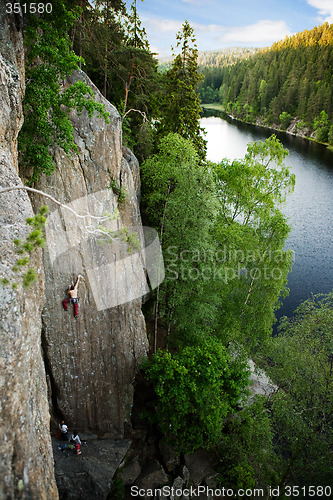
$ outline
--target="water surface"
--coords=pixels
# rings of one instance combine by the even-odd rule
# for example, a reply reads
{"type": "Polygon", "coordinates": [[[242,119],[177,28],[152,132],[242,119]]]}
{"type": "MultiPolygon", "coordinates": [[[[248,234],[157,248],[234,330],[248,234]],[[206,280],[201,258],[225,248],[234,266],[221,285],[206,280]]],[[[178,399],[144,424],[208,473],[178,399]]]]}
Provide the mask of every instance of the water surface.
{"type": "MultiPolygon", "coordinates": [[[[296,177],[295,191],[288,198],[283,210],[291,222],[292,229],[286,247],[294,250],[294,262],[292,272],[288,275],[289,296],[283,301],[283,305],[277,313],[278,318],[282,315],[291,315],[295,308],[303,301],[310,297],[312,293],[327,293],[333,289],[333,152],[323,146],[306,140],[281,133],[277,133],[278,138],[289,151],[289,155],[285,162],[292,170],[296,177]]],[[[235,159],[244,157],[248,142],[259,140],[264,140],[273,133],[266,129],[216,117],[207,117],[201,119],[201,126],[207,131],[206,140],[209,160],[217,162],[224,158],[235,159]]]]}

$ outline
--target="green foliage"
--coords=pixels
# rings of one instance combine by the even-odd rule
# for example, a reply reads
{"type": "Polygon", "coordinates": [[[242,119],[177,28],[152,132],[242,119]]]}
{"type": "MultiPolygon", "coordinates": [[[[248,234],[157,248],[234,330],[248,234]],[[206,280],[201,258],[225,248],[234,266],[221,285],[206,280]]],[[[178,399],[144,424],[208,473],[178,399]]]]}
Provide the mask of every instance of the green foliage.
{"type": "Polygon", "coordinates": [[[128,193],[126,189],[118,186],[117,182],[115,178],[112,178],[110,185],[109,184],[108,189],[112,189],[113,193],[118,197],[118,203],[119,205],[126,202],[128,199],[128,193]]]}
{"type": "Polygon", "coordinates": [[[231,164],[226,160],[217,165],[202,166],[191,143],[176,135],[171,134],[161,141],[159,152],[142,165],[142,186],[144,214],[159,232],[164,258],[166,276],[159,290],[158,303],[159,316],[179,344],[194,343],[201,337],[213,332],[225,344],[236,339],[254,345],[262,338],[270,335],[279,296],[287,293],[286,278],[291,266],[292,252],[283,250],[290,228],[278,207],[285,199],[288,192],[293,190],[295,178],[284,164],[284,159],[288,153],[274,135],[264,142],[249,144],[246,157],[231,164]]]}
{"type": "Polygon", "coordinates": [[[145,215],[151,225],[158,231],[163,252],[166,271],[166,277],[159,291],[159,313],[170,329],[172,325],[176,326],[185,342],[192,342],[190,336],[199,336],[211,330],[216,312],[213,296],[214,290],[208,276],[204,275],[207,264],[204,256],[210,254],[212,244],[209,232],[212,220],[215,214],[216,204],[212,172],[200,160],[192,143],[176,134],[170,134],[161,140],[158,153],[142,164],[142,202],[145,215]]]}
{"type": "Polygon", "coordinates": [[[161,133],[164,135],[171,132],[176,133],[187,139],[189,139],[194,143],[197,153],[202,160],[205,160],[206,150],[206,142],[203,138],[203,131],[199,124],[201,108],[199,99],[196,93],[196,89],[198,82],[203,78],[198,70],[196,41],[193,29],[186,20],[181,31],[176,35],[177,43],[177,47],[180,47],[181,52],[176,56],[171,69],[166,75],[166,95],[163,113],[161,119],[161,133]]]}
{"type": "MultiPolygon", "coordinates": [[[[11,287],[16,290],[20,281],[25,289],[37,280],[37,274],[33,268],[25,269],[30,263],[33,252],[38,248],[44,247],[45,241],[43,234],[43,230],[47,219],[46,215],[48,211],[47,206],[42,206],[39,211],[35,216],[27,218],[26,222],[32,229],[23,241],[22,239],[16,238],[12,241],[15,247],[15,251],[18,256],[12,268],[12,270],[19,282],[12,282],[11,287]]],[[[1,280],[2,285],[6,286],[10,284],[10,280],[4,276],[1,280]]]]}
{"type": "Polygon", "coordinates": [[[84,57],[86,64],[85,70],[106,98],[115,105],[122,117],[131,110],[134,110],[123,119],[123,142],[135,152],[143,161],[142,153],[147,154],[140,147],[140,131],[143,121],[143,113],[148,121],[159,116],[159,95],[161,91],[160,77],[157,73],[157,62],[150,51],[145,29],[141,26],[141,22],[137,12],[135,0],[131,4],[128,12],[123,1],[109,0],[83,4],[83,10],[75,25],[74,38],[74,45],[76,53],[84,57]]]}
{"type": "Polygon", "coordinates": [[[110,496],[109,495],[110,500],[123,500],[125,497],[125,486],[123,480],[117,470],[115,475],[112,480],[112,487],[111,491],[110,496]]]}
{"type": "Polygon", "coordinates": [[[330,130],[328,117],[327,113],[323,110],[322,110],[319,116],[316,117],[314,121],[313,128],[315,130],[316,134],[316,139],[321,142],[326,142],[328,141],[328,137],[329,131],[330,130]]]}
{"type": "Polygon", "coordinates": [[[69,11],[62,0],[57,0],[52,3],[53,9],[52,16],[46,13],[40,16],[30,15],[25,35],[25,44],[27,48],[26,65],[26,90],[23,104],[24,114],[24,123],[19,136],[20,167],[29,178],[30,184],[36,181],[41,173],[51,175],[55,167],[49,148],[56,145],[62,147],[68,154],[71,150],[76,151],[73,135],[73,128],[68,117],[68,112],[74,108],[80,115],[85,107],[90,117],[96,111],[107,120],[107,114],[103,105],[93,100],[93,91],[83,82],[77,82],[64,89],[60,83],[77,68],[80,60],[71,49],[71,44],[68,32],[78,14],[78,10],[69,11]]]}
{"type": "Polygon", "coordinates": [[[290,114],[284,111],[280,114],[279,119],[281,124],[281,128],[284,129],[288,128],[289,124],[290,126],[291,120],[292,118],[290,114]]]}
{"type": "Polygon", "coordinates": [[[333,145],[333,125],[332,125],[329,130],[328,137],[328,141],[330,145],[333,145]]]}
{"type": "MultiPolygon", "coordinates": [[[[213,95],[218,96],[224,93],[224,90],[221,91],[222,83],[222,73],[221,69],[229,67],[233,65],[240,60],[245,59],[259,51],[255,48],[248,48],[232,47],[227,49],[198,52],[198,63],[200,71],[203,75],[204,79],[198,83],[198,91],[200,99],[204,103],[215,102],[211,100],[213,95]]],[[[222,101],[224,101],[224,96],[222,96],[222,101]]]]}
{"type": "Polygon", "coordinates": [[[175,439],[177,449],[186,453],[190,453],[202,446],[207,447],[220,441],[222,432],[223,420],[227,414],[238,406],[248,381],[248,374],[243,363],[237,359],[233,359],[219,342],[208,337],[205,342],[194,347],[187,347],[177,354],[173,355],[167,351],[160,351],[154,355],[151,361],[144,362],[143,367],[146,376],[153,384],[157,398],[156,418],[163,433],[175,439]]]}
{"type": "MultiPolygon", "coordinates": [[[[253,113],[250,121],[255,122],[259,116],[264,123],[269,125],[276,124],[282,121],[280,117],[284,113],[304,119],[311,125],[318,114],[324,109],[328,116],[329,123],[332,124],[333,116],[332,98],[333,80],[331,68],[333,63],[333,24],[324,23],[310,31],[304,31],[275,44],[269,49],[263,49],[247,59],[243,59],[231,66],[215,70],[214,78],[209,80],[209,84],[214,91],[220,86],[221,101],[225,108],[229,105],[229,112],[239,119],[245,119],[243,109],[244,105],[248,104],[252,106],[253,113]]],[[[281,128],[286,128],[287,118],[281,128]]]]}
{"type": "Polygon", "coordinates": [[[283,484],[317,485],[330,484],[333,472],[331,456],[333,439],[333,293],[317,296],[306,301],[297,309],[295,318],[284,318],[281,322],[279,335],[271,340],[266,348],[265,353],[269,360],[266,370],[279,389],[272,398],[270,404],[276,430],[276,447],[283,466],[283,484]]]}
{"type": "Polygon", "coordinates": [[[266,405],[265,398],[261,397],[257,397],[251,405],[247,406],[232,417],[224,429],[223,435],[218,447],[218,453],[220,458],[219,467],[219,482],[227,487],[248,489],[247,488],[274,486],[278,484],[279,478],[278,472],[280,468],[280,463],[274,449],[274,432],[272,424],[266,405]]]}
{"type": "Polygon", "coordinates": [[[260,339],[271,334],[272,325],[275,320],[274,311],[278,304],[278,299],[281,293],[286,294],[287,275],[291,266],[292,252],[283,250],[290,228],[285,218],[278,207],[285,200],[287,193],[293,190],[296,178],[284,164],[284,159],[288,153],[274,135],[264,142],[249,143],[244,160],[236,160],[231,163],[227,160],[213,166],[220,209],[213,227],[214,240],[216,244],[216,252],[220,257],[218,265],[220,280],[215,283],[219,289],[220,305],[220,325],[219,335],[227,342],[236,338],[254,345],[260,339]]]}

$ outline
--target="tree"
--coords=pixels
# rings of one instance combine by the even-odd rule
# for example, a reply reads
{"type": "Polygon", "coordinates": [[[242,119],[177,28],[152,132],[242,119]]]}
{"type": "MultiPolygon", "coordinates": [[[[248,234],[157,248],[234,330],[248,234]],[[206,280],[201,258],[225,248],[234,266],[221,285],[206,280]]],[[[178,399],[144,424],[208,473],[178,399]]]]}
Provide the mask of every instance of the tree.
{"type": "Polygon", "coordinates": [[[276,433],[276,450],[283,462],[281,486],[288,484],[296,484],[321,486],[331,483],[333,468],[331,459],[333,438],[333,294],[315,296],[301,304],[292,318],[282,318],[279,334],[268,342],[263,352],[267,361],[265,370],[279,388],[270,401],[270,408],[276,433]]]}
{"type": "Polygon", "coordinates": [[[267,402],[265,396],[256,396],[254,400],[231,418],[224,427],[222,438],[217,447],[218,454],[220,458],[218,469],[221,485],[236,489],[242,488],[244,489],[257,487],[278,486],[280,477],[279,473],[281,469],[281,459],[274,448],[274,430],[270,413],[267,410],[267,402]]]}
{"type": "Polygon", "coordinates": [[[284,164],[284,159],[288,153],[274,135],[264,142],[249,143],[244,160],[236,160],[231,163],[226,159],[214,167],[215,180],[220,206],[220,212],[215,221],[213,232],[216,245],[216,255],[221,256],[218,263],[220,280],[216,282],[220,289],[220,335],[226,343],[237,338],[255,345],[260,338],[270,335],[279,296],[286,293],[286,278],[291,266],[292,252],[283,250],[290,229],[285,218],[278,207],[285,199],[287,193],[293,190],[295,178],[284,164]]]}
{"type": "MultiPolygon", "coordinates": [[[[236,117],[243,118],[239,111],[244,105],[249,104],[254,109],[253,122],[258,116],[268,124],[277,123],[280,115],[283,111],[299,118],[305,119],[312,126],[314,120],[324,108],[331,126],[333,117],[332,95],[333,81],[331,68],[333,62],[332,58],[333,54],[332,48],[333,32],[332,25],[326,23],[310,31],[304,31],[275,44],[269,49],[261,49],[255,54],[237,63],[221,69],[221,73],[223,93],[223,103],[225,107],[231,102],[230,108],[236,117]],[[239,108],[231,108],[237,101],[239,108]]],[[[320,129],[319,134],[325,134],[320,129]]]]}
{"type": "Polygon", "coordinates": [[[150,140],[145,148],[141,137],[153,136],[154,130],[151,119],[158,117],[159,111],[159,76],[157,72],[157,62],[150,51],[146,33],[138,15],[135,0],[131,4],[128,12],[124,4],[121,0],[99,1],[87,6],[84,12],[82,27],[77,32],[74,44],[77,52],[81,52],[86,61],[86,71],[106,98],[115,105],[123,119],[123,142],[133,149],[141,161],[150,153],[150,140]]]}
{"type": "Polygon", "coordinates": [[[157,318],[163,318],[169,333],[172,325],[181,331],[184,341],[193,342],[192,336],[199,336],[211,329],[211,325],[216,313],[213,297],[213,288],[210,282],[210,261],[205,260],[211,253],[212,247],[209,229],[216,212],[216,201],[214,195],[214,183],[211,171],[201,162],[191,141],[183,138],[176,134],[169,134],[161,140],[158,153],[143,163],[141,168],[142,176],[142,203],[145,216],[158,232],[163,251],[166,270],[166,277],[162,285],[157,290],[155,313],[155,340],[157,333],[157,318]]]}
{"type": "Polygon", "coordinates": [[[319,116],[316,117],[314,121],[313,127],[316,133],[316,137],[318,141],[325,142],[329,141],[328,140],[328,136],[330,127],[329,126],[328,116],[326,112],[322,110],[319,116]]]}
{"type": "MultiPolygon", "coordinates": [[[[106,98],[109,76],[109,52],[115,50],[115,41],[119,43],[122,36],[122,32],[120,24],[116,18],[119,11],[124,11],[124,6],[123,2],[118,0],[114,1],[110,0],[96,0],[95,7],[98,18],[98,23],[96,17],[94,19],[95,26],[99,26],[104,34],[103,41],[104,46],[102,52],[101,50],[104,77],[103,80],[103,94],[106,98]]],[[[95,51],[96,47],[94,47],[95,51]]]]}
{"type": "Polygon", "coordinates": [[[166,73],[166,94],[165,103],[161,120],[161,130],[163,135],[173,132],[193,141],[198,155],[204,161],[206,152],[206,142],[203,137],[203,130],[199,125],[201,107],[196,91],[197,84],[202,78],[198,70],[198,64],[197,59],[198,53],[195,41],[194,30],[185,20],[182,30],[176,35],[177,43],[176,47],[181,47],[181,52],[176,56],[171,69],[166,73]]]}
{"type": "Polygon", "coordinates": [[[289,126],[291,122],[291,118],[292,118],[290,114],[284,111],[284,112],[280,114],[279,119],[281,124],[281,128],[284,129],[285,129],[289,126]]]}
{"type": "Polygon", "coordinates": [[[148,380],[152,382],[156,393],[158,410],[154,416],[157,421],[162,432],[173,441],[179,452],[191,453],[201,446],[207,448],[212,444],[217,444],[221,438],[224,418],[239,405],[248,383],[248,374],[244,364],[238,359],[233,359],[223,346],[216,339],[207,338],[204,343],[191,347],[187,347],[177,354],[173,355],[167,351],[160,351],[153,356],[152,360],[143,363],[143,369],[148,380]]]}
{"type": "Polygon", "coordinates": [[[67,113],[72,109],[76,109],[80,114],[85,107],[91,117],[95,110],[107,120],[107,114],[103,105],[94,101],[92,88],[80,80],[65,89],[61,88],[61,82],[77,68],[79,59],[71,49],[71,44],[68,32],[78,12],[67,10],[62,0],[56,0],[53,4],[53,16],[46,13],[39,16],[30,15],[25,34],[25,44],[27,48],[26,67],[26,89],[23,103],[24,121],[18,140],[20,169],[31,183],[36,181],[40,173],[51,174],[55,167],[49,148],[57,145],[61,147],[68,153],[76,148],[73,137],[73,129],[67,113]]]}

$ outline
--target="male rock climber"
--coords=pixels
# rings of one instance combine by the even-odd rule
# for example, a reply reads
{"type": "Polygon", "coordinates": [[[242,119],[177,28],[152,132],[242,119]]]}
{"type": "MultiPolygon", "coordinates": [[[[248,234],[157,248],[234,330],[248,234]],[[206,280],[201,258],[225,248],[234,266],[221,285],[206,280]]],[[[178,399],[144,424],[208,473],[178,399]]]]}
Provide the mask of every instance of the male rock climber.
{"type": "Polygon", "coordinates": [[[68,437],[68,427],[65,423],[64,421],[61,421],[60,425],[59,423],[59,427],[61,434],[61,439],[67,441],[68,437]]]}
{"type": "Polygon", "coordinates": [[[70,285],[72,286],[68,287],[67,294],[68,292],[69,297],[63,300],[62,303],[65,310],[68,310],[68,303],[72,302],[74,305],[74,316],[77,317],[78,315],[78,302],[77,291],[79,280],[82,276],[79,274],[76,282],[75,285],[70,285]]]}

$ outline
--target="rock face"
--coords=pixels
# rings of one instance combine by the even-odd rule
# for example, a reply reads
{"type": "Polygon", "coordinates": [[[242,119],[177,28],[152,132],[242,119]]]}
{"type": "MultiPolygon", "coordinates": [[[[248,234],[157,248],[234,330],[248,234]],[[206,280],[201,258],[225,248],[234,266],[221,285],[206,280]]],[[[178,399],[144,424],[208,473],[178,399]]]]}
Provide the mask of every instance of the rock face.
{"type": "MultiPolygon", "coordinates": [[[[60,149],[53,152],[57,168],[51,177],[42,177],[36,187],[50,194],[82,215],[89,213],[96,217],[114,213],[119,208],[119,217],[101,224],[93,218],[78,218],[66,209],[60,209],[51,202],[47,202],[50,211],[47,246],[44,252],[44,263],[46,304],[42,315],[43,327],[43,340],[52,413],[56,419],[65,419],[71,429],[76,428],[82,432],[91,432],[114,439],[122,439],[124,435],[124,425],[129,418],[133,392],[132,384],[139,364],[148,351],[144,318],[141,312],[141,283],[145,278],[142,268],[136,267],[135,254],[131,257],[131,249],[117,231],[135,229],[137,240],[143,244],[142,227],[137,199],[139,186],[139,169],[137,161],[130,151],[122,149],[121,122],[118,112],[102,95],[83,72],[77,71],[71,76],[69,83],[79,80],[85,80],[94,91],[96,100],[104,103],[110,115],[110,124],[95,115],[90,119],[85,111],[79,117],[75,112],[71,115],[78,152],[69,157],[60,149]],[[68,312],[63,310],[62,301],[66,296],[66,289],[76,278],[80,272],[83,277],[78,286],[79,304],[79,318],[74,318],[73,305],[69,304],[68,312]],[[101,247],[95,236],[107,227],[112,233],[113,241],[101,247]],[[125,199],[120,203],[119,194],[125,199]]],[[[36,208],[47,201],[37,195],[33,201],[36,208]]]]}
{"type": "Polygon", "coordinates": [[[53,445],[56,468],[56,476],[60,499],[61,498],[68,500],[103,500],[107,499],[111,489],[112,479],[116,471],[124,457],[130,445],[130,440],[90,439],[87,443],[82,445],[82,454],[75,457],[75,451],[67,448],[61,451],[58,441],[54,441],[53,445]]]}
{"type": "MultiPolygon", "coordinates": [[[[44,301],[43,287],[44,280],[40,254],[33,263],[39,274],[38,286],[25,292],[20,285],[16,291],[0,286],[0,385],[1,389],[0,416],[2,425],[0,429],[1,454],[0,469],[0,498],[13,499],[29,499],[34,498],[52,500],[58,498],[53,469],[53,457],[49,429],[49,414],[45,373],[41,350],[41,311],[44,301]]],[[[0,1],[0,186],[21,185],[17,167],[17,136],[22,124],[22,101],[24,90],[24,67],[22,37],[20,31],[21,20],[19,16],[6,15],[5,1],[0,1]]],[[[13,238],[23,238],[26,233],[25,219],[33,214],[30,201],[25,191],[14,191],[0,196],[0,218],[1,236],[0,259],[0,275],[15,280],[12,269],[16,259],[14,252],[13,238]]]]}

